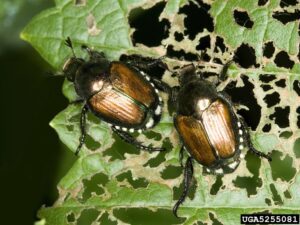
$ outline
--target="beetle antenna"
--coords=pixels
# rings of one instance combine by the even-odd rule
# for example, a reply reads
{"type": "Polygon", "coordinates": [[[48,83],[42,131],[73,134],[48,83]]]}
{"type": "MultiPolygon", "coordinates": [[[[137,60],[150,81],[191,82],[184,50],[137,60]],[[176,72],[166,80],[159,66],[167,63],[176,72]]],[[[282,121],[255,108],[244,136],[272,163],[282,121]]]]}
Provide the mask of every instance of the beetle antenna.
{"type": "Polygon", "coordinates": [[[47,71],[43,73],[45,75],[43,76],[49,77],[62,76],[64,76],[64,74],[58,74],[54,73],[51,71],[47,71]]]}
{"type": "Polygon", "coordinates": [[[227,73],[230,66],[234,61],[234,59],[229,60],[231,61],[226,62],[223,66],[223,67],[219,76],[219,81],[224,81],[227,77],[227,73]]]}
{"type": "Polygon", "coordinates": [[[70,38],[71,37],[67,37],[67,39],[65,41],[65,45],[70,48],[74,57],[76,58],[76,57],[73,46],[72,42],[70,38]]]}

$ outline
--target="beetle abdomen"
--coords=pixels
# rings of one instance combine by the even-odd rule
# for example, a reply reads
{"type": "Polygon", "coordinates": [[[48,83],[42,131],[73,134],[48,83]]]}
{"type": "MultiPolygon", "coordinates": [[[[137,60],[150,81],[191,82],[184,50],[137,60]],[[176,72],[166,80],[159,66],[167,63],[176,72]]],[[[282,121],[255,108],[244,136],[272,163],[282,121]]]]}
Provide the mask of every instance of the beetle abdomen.
{"type": "Polygon", "coordinates": [[[112,62],[111,64],[110,73],[112,85],[119,90],[133,99],[139,102],[148,107],[157,102],[157,96],[154,89],[150,84],[143,76],[127,66],[119,62],[112,62]]]}
{"type": "Polygon", "coordinates": [[[222,158],[228,158],[234,155],[235,151],[236,145],[235,135],[233,131],[231,114],[228,108],[224,103],[219,100],[216,100],[203,112],[202,117],[202,123],[211,144],[215,150],[217,155],[218,155],[222,158]]]}
{"type": "Polygon", "coordinates": [[[111,88],[113,87],[109,86],[103,89],[99,92],[91,97],[88,102],[91,109],[94,113],[102,118],[108,122],[121,125],[127,127],[134,127],[142,124],[145,118],[145,113],[140,105],[136,104],[136,102],[132,99],[120,92],[115,90],[111,88]]]}

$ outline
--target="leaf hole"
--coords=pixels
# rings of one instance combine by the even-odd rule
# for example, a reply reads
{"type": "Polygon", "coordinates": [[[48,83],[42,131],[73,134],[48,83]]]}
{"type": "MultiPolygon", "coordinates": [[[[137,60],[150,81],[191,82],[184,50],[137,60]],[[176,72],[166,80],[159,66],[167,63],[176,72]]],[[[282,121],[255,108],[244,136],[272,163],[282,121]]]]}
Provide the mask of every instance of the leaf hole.
{"type": "Polygon", "coordinates": [[[278,194],[277,189],[276,189],[274,184],[270,184],[270,189],[272,193],[272,198],[274,202],[275,205],[283,205],[283,202],[281,196],[278,194]]]}
{"type": "Polygon", "coordinates": [[[253,48],[247,44],[241,44],[237,49],[235,52],[235,54],[234,61],[244,68],[248,68],[252,66],[257,66],[256,63],[256,59],[255,52],[253,48]]]}
{"type": "Polygon", "coordinates": [[[100,148],[101,144],[93,139],[90,135],[86,135],[85,144],[86,147],[91,150],[94,151],[100,148]]]}
{"type": "Polygon", "coordinates": [[[70,223],[75,222],[75,217],[74,213],[70,212],[72,213],[67,214],[67,221],[70,223]]]}
{"type": "Polygon", "coordinates": [[[253,92],[254,86],[249,80],[249,78],[245,76],[242,76],[242,78],[244,85],[243,87],[235,87],[236,81],[230,82],[226,87],[224,91],[230,95],[233,102],[247,106],[249,110],[242,109],[238,110],[238,112],[245,120],[249,127],[250,126],[252,130],[256,129],[260,121],[261,113],[261,108],[258,104],[253,92]],[[234,86],[234,88],[231,87],[234,86]]]}
{"type": "MultiPolygon", "coordinates": [[[[300,62],[300,43],[298,49],[299,49],[298,52],[298,59],[300,62]]],[[[299,29],[298,34],[300,37],[300,24],[299,22],[299,26],[298,31],[299,29]]]]}
{"type": "Polygon", "coordinates": [[[283,192],[285,193],[284,194],[285,198],[290,199],[292,198],[291,193],[287,190],[283,192]]]}
{"type": "Polygon", "coordinates": [[[202,51],[200,50],[206,50],[207,48],[211,48],[210,40],[210,36],[209,35],[202,37],[201,39],[200,37],[199,43],[196,47],[196,50],[202,51]]]}
{"type": "Polygon", "coordinates": [[[103,154],[105,156],[109,156],[111,157],[110,160],[111,161],[118,159],[123,160],[125,159],[125,153],[138,155],[140,152],[141,151],[132,145],[120,139],[120,137],[116,134],[114,134],[114,139],[116,140],[111,147],[104,151],[103,154]]]}
{"type": "Polygon", "coordinates": [[[293,150],[296,157],[296,158],[300,158],[300,138],[297,138],[295,142],[294,143],[293,150]]]}
{"type": "Polygon", "coordinates": [[[179,219],[174,216],[171,210],[163,209],[156,209],[155,211],[145,208],[119,208],[113,210],[113,215],[117,218],[125,223],[132,225],[154,225],[152,224],[159,225],[164,225],[181,224],[185,219],[181,218],[179,219]]]}
{"type": "Polygon", "coordinates": [[[189,0],[189,4],[184,6],[179,10],[179,14],[185,14],[184,25],[185,29],[184,34],[189,36],[189,39],[193,40],[196,36],[197,34],[203,32],[205,28],[206,29],[211,32],[213,31],[214,27],[213,23],[213,19],[209,13],[210,7],[210,5],[204,3],[200,0],[198,2],[199,6],[193,2],[189,0]]]}
{"type": "Polygon", "coordinates": [[[279,136],[281,138],[286,139],[290,138],[293,134],[293,132],[289,131],[283,131],[285,132],[281,132],[279,136]]]}
{"type": "MultiPolygon", "coordinates": [[[[158,167],[161,163],[164,163],[166,159],[165,158],[166,155],[168,151],[165,151],[161,152],[155,157],[148,160],[149,161],[142,166],[146,167],[148,166],[152,168],[154,167],[158,167]]],[[[172,149],[173,147],[172,143],[171,143],[169,138],[165,138],[163,142],[162,148],[163,146],[166,149],[172,149]]]]}
{"type": "Polygon", "coordinates": [[[265,198],[265,203],[269,206],[271,206],[272,205],[272,201],[268,198],[265,198]]]}
{"type": "Polygon", "coordinates": [[[268,83],[276,79],[276,76],[272,74],[262,74],[259,76],[259,80],[265,83],[268,83]]]}
{"type": "Polygon", "coordinates": [[[285,79],[281,79],[277,81],[276,80],[275,85],[278,87],[285,88],[286,86],[286,80],[285,79]]]}
{"type": "Polygon", "coordinates": [[[290,60],[289,55],[284,51],[280,51],[282,52],[279,52],[276,56],[274,61],[275,63],[278,67],[282,67],[290,69],[292,69],[292,68],[294,65],[295,64],[294,61],[290,60]]]}
{"type": "Polygon", "coordinates": [[[299,97],[300,95],[300,84],[299,80],[295,80],[293,83],[293,88],[295,92],[296,92],[299,97]]]}
{"type": "Polygon", "coordinates": [[[85,202],[91,197],[93,193],[96,195],[100,196],[101,195],[105,192],[103,188],[109,180],[107,175],[106,175],[102,173],[98,173],[93,176],[88,180],[89,179],[83,179],[84,193],[83,191],[82,195],[80,199],[79,198],[80,202],[85,202]]]}
{"type": "Polygon", "coordinates": [[[300,2],[298,0],[281,0],[280,3],[280,7],[285,8],[283,7],[294,6],[296,5],[300,2]]]}
{"type": "Polygon", "coordinates": [[[66,125],[67,130],[71,132],[74,131],[74,125],[66,125]]]}
{"type": "Polygon", "coordinates": [[[286,108],[279,107],[275,107],[275,112],[269,116],[270,119],[275,121],[275,122],[280,128],[284,128],[289,127],[289,119],[290,107],[288,106],[284,107],[286,108]]]}
{"type": "Polygon", "coordinates": [[[272,171],[272,174],[273,180],[282,179],[280,180],[288,182],[292,180],[296,173],[296,170],[293,166],[292,168],[293,162],[293,158],[288,155],[287,155],[282,159],[280,158],[284,155],[282,153],[276,150],[275,150],[273,151],[272,152],[272,162],[270,163],[272,171]]]}
{"type": "Polygon", "coordinates": [[[252,214],[270,214],[272,213],[268,210],[265,210],[261,211],[255,212],[252,214]]]}
{"type": "Polygon", "coordinates": [[[274,106],[280,102],[280,94],[279,96],[278,92],[274,92],[270,94],[267,94],[263,99],[266,103],[268,108],[269,108],[273,106],[274,106]]]}
{"type": "Polygon", "coordinates": [[[269,1],[270,0],[258,0],[258,6],[262,6],[266,5],[269,1]]]}
{"type": "Polygon", "coordinates": [[[273,89],[271,85],[263,84],[261,85],[260,85],[264,92],[266,92],[272,89],[273,89]]]}
{"type": "Polygon", "coordinates": [[[109,218],[109,214],[107,212],[103,213],[99,220],[97,221],[101,223],[101,225],[116,225],[118,224],[117,221],[113,221],[109,218]]]}
{"type": "Polygon", "coordinates": [[[211,187],[210,194],[212,195],[216,195],[222,186],[223,184],[222,180],[222,176],[216,176],[216,180],[215,182],[211,187]]]}
{"type": "Polygon", "coordinates": [[[254,175],[252,176],[243,176],[245,177],[238,176],[233,182],[234,186],[241,188],[246,189],[248,197],[252,195],[256,195],[257,193],[257,189],[261,187],[262,185],[262,180],[263,179],[259,178],[259,171],[261,164],[261,159],[255,155],[248,151],[245,158],[246,162],[247,169],[254,175]]]}
{"type": "Polygon", "coordinates": [[[226,45],[224,43],[224,39],[221,37],[217,36],[216,39],[215,47],[214,52],[218,52],[218,49],[220,49],[223,54],[227,49],[226,45]]]}
{"type": "Polygon", "coordinates": [[[164,19],[161,21],[159,21],[159,17],[165,7],[166,3],[162,2],[157,4],[151,8],[145,10],[140,8],[133,9],[130,13],[129,17],[129,21],[130,27],[135,29],[135,30],[132,36],[132,40],[134,44],[139,43],[143,44],[150,47],[159,46],[162,40],[168,37],[169,33],[170,24],[168,20],[164,19]]]}
{"type": "MultiPolygon", "coordinates": [[[[193,177],[192,182],[188,191],[188,195],[187,195],[191,200],[194,199],[196,192],[197,187],[196,182],[196,181],[193,177]]],[[[184,186],[184,182],[181,182],[180,186],[178,187],[173,187],[173,200],[178,200],[182,193],[184,186]]]]}
{"type": "Polygon", "coordinates": [[[198,222],[194,225],[208,225],[208,223],[205,223],[201,221],[196,221],[198,222]]]}
{"type": "Polygon", "coordinates": [[[214,214],[215,213],[209,212],[209,217],[212,222],[212,225],[222,225],[224,224],[220,222],[214,214]]]}
{"type": "Polygon", "coordinates": [[[145,136],[149,139],[153,139],[157,141],[161,140],[162,139],[162,135],[159,133],[155,132],[151,130],[146,130],[148,131],[144,132],[145,136]]]}
{"type": "Polygon", "coordinates": [[[68,119],[69,122],[72,123],[79,123],[80,117],[80,113],[75,115],[74,115],[69,118],[68,119]]]}
{"type": "Polygon", "coordinates": [[[87,0],[75,0],[75,5],[78,6],[85,6],[87,2],[87,0]]]}
{"type": "Polygon", "coordinates": [[[253,154],[249,151],[248,151],[245,158],[246,162],[246,166],[249,171],[250,172],[252,173],[254,177],[258,177],[259,175],[259,170],[261,166],[261,160],[257,155],[253,154]]]}
{"type": "Polygon", "coordinates": [[[83,225],[92,224],[97,218],[99,214],[100,214],[98,210],[91,208],[93,209],[85,209],[82,211],[80,216],[77,221],[77,225],[83,225]]]}
{"type": "Polygon", "coordinates": [[[127,181],[134,189],[141,188],[146,188],[148,186],[149,182],[144,178],[133,179],[131,171],[127,171],[123,173],[118,175],[117,177],[116,175],[116,179],[120,182],[126,180],[127,180],[127,181]]]}
{"type": "Polygon", "coordinates": [[[180,60],[192,61],[196,61],[198,58],[199,57],[195,54],[191,53],[187,53],[183,50],[182,49],[180,50],[174,50],[174,47],[171,45],[170,44],[167,48],[167,56],[169,56],[171,58],[176,58],[180,60]]]}
{"type": "Polygon", "coordinates": [[[161,177],[164,179],[174,179],[178,177],[182,174],[183,170],[180,166],[176,166],[171,165],[167,166],[162,172],[161,170],[161,177]]]}
{"type": "Polygon", "coordinates": [[[284,24],[286,24],[293,21],[298,21],[300,18],[300,10],[295,10],[295,12],[289,12],[285,11],[281,12],[274,12],[272,16],[275,19],[279,21],[284,24]]]}
{"type": "Polygon", "coordinates": [[[266,123],[262,129],[263,132],[269,132],[271,129],[271,125],[269,122],[267,125],[266,123]]]}
{"type": "Polygon", "coordinates": [[[177,31],[174,33],[175,40],[178,42],[180,42],[184,39],[184,35],[181,33],[177,31]]]}
{"type": "Polygon", "coordinates": [[[235,11],[234,9],[234,16],[235,22],[239,25],[250,29],[251,28],[253,27],[254,23],[250,18],[247,12],[248,11],[240,11],[236,9],[235,11]]]}
{"type": "Polygon", "coordinates": [[[235,187],[246,189],[248,197],[250,197],[252,195],[256,195],[257,193],[257,188],[261,187],[262,186],[262,182],[261,178],[255,177],[254,176],[250,177],[242,177],[238,176],[233,182],[234,186],[237,186],[235,187]]]}
{"type": "Polygon", "coordinates": [[[222,60],[218,58],[215,57],[213,60],[213,62],[218,64],[222,64],[222,60]]]}
{"type": "Polygon", "coordinates": [[[272,41],[265,43],[263,49],[263,55],[268,58],[271,58],[273,55],[275,51],[275,48],[272,41]]]}

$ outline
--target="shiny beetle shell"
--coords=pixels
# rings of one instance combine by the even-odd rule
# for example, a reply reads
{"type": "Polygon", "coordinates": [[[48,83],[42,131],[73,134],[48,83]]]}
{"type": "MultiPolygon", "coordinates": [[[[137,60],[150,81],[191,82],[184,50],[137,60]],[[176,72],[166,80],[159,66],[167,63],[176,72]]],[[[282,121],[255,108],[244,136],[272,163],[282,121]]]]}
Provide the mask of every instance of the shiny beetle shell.
{"type": "MultiPolygon", "coordinates": [[[[132,127],[137,129],[145,126],[145,124],[153,115],[154,110],[159,106],[159,100],[154,87],[147,81],[143,75],[120,62],[111,62],[108,72],[110,74],[108,78],[104,74],[90,84],[98,91],[88,99],[88,105],[91,111],[104,120],[111,123],[124,127],[130,128],[132,127]]],[[[151,127],[155,125],[153,121],[151,127]]],[[[157,117],[154,121],[158,121],[157,117]]]]}
{"type": "Polygon", "coordinates": [[[141,70],[148,70],[157,66],[166,69],[166,65],[159,59],[155,59],[138,55],[131,55],[128,59],[120,61],[109,61],[102,52],[95,51],[82,44],[82,48],[86,50],[89,55],[89,60],[82,59],[75,56],[73,46],[70,38],[66,38],[65,44],[72,50],[73,56],[63,65],[63,73],[68,80],[74,83],[75,89],[79,99],[74,102],[84,103],[81,111],[80,124],[81,135],[79,139],[79,144],[75,153],[78,154],[85,141],[86,133],[86,114],[89,110],[99,118],[110,124],[112,129],[120,138],[142,150],[151,151],[164,151],[164,148],[148,146],[143,145],[140,141],[136,140],[130,133],[137,131],[142,133],[142,130],[154,127],[160,121],[162,110],[162,100],[158,95],[158,91],[148,75],[141,70]]]}
{"type": "MultiPolygon", "coordinates": [[[[171,88],[165,85],[164,89],[170,94],[172,103],[176,105],[176,114],[174,117],[174,124],[183,143],[180,153],[180,160],[182,167],[183,151],[185,148],[189,153],[184,168],[184,188],[180,197],[173,207],[173,214],[178,217],[177,212],[178,208],[185,200],[188,194],[190,188],[193,175],[193,161],[194,159],[204,167],[204,171],[208,173],[218,174],[231,173],[238,167],[240,160],[244,156],[241,152],[245,147],[258,156],[271,160],[271,156],[258,151],[253,147],[247,127],[242,118],[237,116],[234,110],[234,107],[229,97],[223,92],[218,92],[215,85],[201,78],[193,65],[187,65],[182,70],[180,80],[180,87],[171,88]]],[[[220,80],[224,80],[230,61],[224,67],[220,75],[220,80]]]]}
{"type": "Polygon", "coordinates": [[[178,105],[177,114],[174,118],[174,123],[185,147],[194,159],[204,166],[210,169],[215,170],[222,168],[222,170],[230,172],[233,168],[229,168],[226,165],[238,159],[239,151],[239,139],[237,122],[237,118],[231,106],[225,100],[221,98],[212,84],[206,81],[198,79],[188,83],[180,90],[177,97],[178,105]]]}

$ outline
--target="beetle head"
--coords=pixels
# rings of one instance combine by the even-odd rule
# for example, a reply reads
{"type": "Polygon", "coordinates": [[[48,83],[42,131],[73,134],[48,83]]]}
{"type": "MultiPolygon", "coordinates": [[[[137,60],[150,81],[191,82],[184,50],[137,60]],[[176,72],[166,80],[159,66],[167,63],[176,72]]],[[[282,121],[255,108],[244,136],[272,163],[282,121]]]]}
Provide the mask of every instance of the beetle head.
{"type": "Polygon", "coordinates": [[[188,83],[189,82],[193,79],[197,77],[196,75],[195,77],[196,71],[196,69],[194,65],[192,64],[190,64],[185,66],[181,69],[180,73],[179,82],[182,87],[183,85],[188,83]]]}
{"type": "Polygon", "coordinates": [[[77,71],[82,65],[84,62],[84,60],[80,58],[72,57],[66,61],[66,62],[63,67],[63,72],[65,76],[69,81],[74,82],[75,78],[75,75],[77,71]]]}

